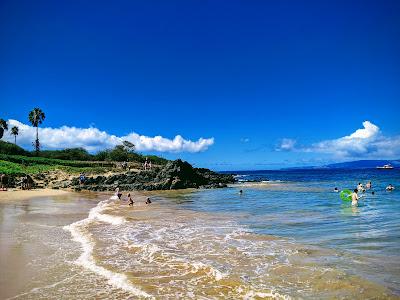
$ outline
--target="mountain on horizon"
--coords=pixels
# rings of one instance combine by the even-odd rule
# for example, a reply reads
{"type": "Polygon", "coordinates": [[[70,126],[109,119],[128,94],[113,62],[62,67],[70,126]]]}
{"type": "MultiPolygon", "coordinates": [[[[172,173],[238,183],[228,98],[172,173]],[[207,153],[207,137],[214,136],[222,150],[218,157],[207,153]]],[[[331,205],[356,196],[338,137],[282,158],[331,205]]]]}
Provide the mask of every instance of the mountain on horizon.
{"type": "Polygon", "coordinates": [[[400,167],[400,160],[356,160],[358,161],[353,161],[338,163],[330,164],[322,167],[322,168],[337,169],[361,169],[374,168],[388,164],[389,164],[396,168],[396,167],[400,167]]]}
{"type": "Polygon", "coordinates": [[[369,169],[374,168],[388,164],[392,165],[395,168],[400,168],[400,159],[396,160],[362,160],[352,161],[337,163],[330,164],[319,166],[299,167],[287,168],[281,170],[305,169],[369,169]]]}

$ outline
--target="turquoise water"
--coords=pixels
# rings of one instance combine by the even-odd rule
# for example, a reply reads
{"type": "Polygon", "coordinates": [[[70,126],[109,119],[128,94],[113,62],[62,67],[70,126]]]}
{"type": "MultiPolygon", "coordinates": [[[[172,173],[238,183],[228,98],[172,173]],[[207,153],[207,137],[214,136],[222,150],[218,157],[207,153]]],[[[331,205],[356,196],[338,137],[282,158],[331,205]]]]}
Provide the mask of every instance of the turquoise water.
{"type": "Polygon", "coordinates": [[[286,238],[294,242],[333,250],[336,254],[326,258],[328,264],[338,266],[349,273],[363,277],[388,287],[396,294],[400,294],[400,172],[396,170],[309,170],[297,171],[281,171],[241,172],[238,177],[241,182],[226,189],[196,191],[189,194],[183,194],[170,199],[179,207],[183,209],[206,212],[215,212],[233,216],[236,221],[252,232],[286,238]],[[350,203],[341,201],[338,193],[333,192],[334,187],[341,189],[354,189],[360,181],[364,184],[371,179],[373,189],[364,193],[357,207],[352,207],[350,203]],[[399,189],[387,193],[385,187],[390,183],[399,189]],[[243,190],[243,194],[239,195],[239,190],[243,190]]]}

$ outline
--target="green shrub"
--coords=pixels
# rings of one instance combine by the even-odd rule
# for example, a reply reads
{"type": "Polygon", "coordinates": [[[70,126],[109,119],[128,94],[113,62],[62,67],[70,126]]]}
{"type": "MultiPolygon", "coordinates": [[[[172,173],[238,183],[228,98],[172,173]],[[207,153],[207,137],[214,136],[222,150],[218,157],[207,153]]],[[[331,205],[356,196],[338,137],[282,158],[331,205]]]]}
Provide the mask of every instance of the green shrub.
{"type": "Polygon", "coordinates": [[[68,149],[58,150],[45,150],[40,152],[39,155],[41,157],[57,159],[68,160],[87,161],[94,160],[94,156],[88,153],[85,149],[81,148],[66,148],[68,149]]]}
{"type": "Polygon", "coordinates": [[[32,165],[57,165],[61,166],[82,167],[96,167],[100,166],[105,167],[113,166],[113,164],[109,163],[90,161],[79,161],[65,160],[55,159],[40,157],[30,157],[18,155],[14,155],[0,154],[0,160],[8,161],[27,166],[32,165]]]}
{"type": "Polygon", "coordinates": [[[104,173],[110,171],[110,168],[98,167],[99,166],[89,167],[77,167],[57,165],[49,165],[43,164],[25,165],[16,163],[2,160],[0,160],[0,173],[10,174],[17,175],[30,174],[34,174],[41,173],[54,170],[61,170],[71,174],[78,174],[82,172],[99,174],[104,173]]]}
{"type": "Polygon", "coordinates": [[[153,164],[164,165],[169,161],[167,159],[154,155],[147,155],[149,156],[144,156],[147,157],[153,164]]]}
{"type": "Polygon", "coordinates": [[[106,161],[109,155],[109,150],[103,150],[101,151],[100,151],[96,154],[94,156],[94,160],[101,161],[106,161]]]}
{"type": "Polygon", "coordinates": [[[123,145],[118,145],[108,153],[108,159],[106,160],[115,161],[120,161],[118,162],[126,161],[128,160],[128,156],[129,152],[125,149],[123,145]]]}
{"type": "Polygon", "coordinates": [[[30,156],[29,155],[31,154],[29,152],[18,146],[12,143],[7,142],[3,141],[0,141],[0,154],[20,155],[30,156]]]}

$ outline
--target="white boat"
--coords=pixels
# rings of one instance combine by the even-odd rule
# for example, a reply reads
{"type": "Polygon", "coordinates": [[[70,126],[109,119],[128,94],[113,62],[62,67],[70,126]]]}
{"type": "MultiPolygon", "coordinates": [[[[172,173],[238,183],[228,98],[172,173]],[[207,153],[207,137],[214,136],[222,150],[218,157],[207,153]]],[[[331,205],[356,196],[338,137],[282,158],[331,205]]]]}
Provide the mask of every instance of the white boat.
{"type": "Polygon", "coordinates": [[[393,169],[393,166],[389,165],[391,164],[387,164],[383,166],[381,166],[375,167],[378,169],[393,169]]]}

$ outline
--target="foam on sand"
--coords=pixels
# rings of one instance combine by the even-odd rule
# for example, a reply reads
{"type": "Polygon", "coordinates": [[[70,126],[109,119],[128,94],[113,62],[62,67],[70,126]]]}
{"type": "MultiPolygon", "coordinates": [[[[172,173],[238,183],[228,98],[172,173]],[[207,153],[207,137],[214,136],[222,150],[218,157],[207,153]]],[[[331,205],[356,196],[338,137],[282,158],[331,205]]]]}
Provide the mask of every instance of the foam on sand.
{"type": "Polygon", "coordinates": [[[125,274],[113,272],[103,267],[97,265],[93,256],[94,244],[90,234],[87,229],[88,225],[96,220],[114,225],[119,225],[126,222],[125,218],[104,214],[102,213],[107,206],[109,206],[109,200],[98,202],[98,205],[91,209],[87,218],[65,226],[64,229],[70,232],[74,241],[80,243],[83,250],[83,252],[76,262],[79,265],[107,279],[109,284],[140,297],[153,298],[152,296],[132,285],[125,274]]]}
{"type": "Polygon", "coordinates": [[[193,268],[193,271],[191,272],[195,273],[199,271],[200,270],[205,270],[208,276],[212,277],[217,281],[218,281],[224,278],[225,276],[227,276],[217,269],[211,266],[205,264],[201,262],[195,262],[191,264],[193,268]]]}
{"type": "Polygon", "coordinates": [[[292,298],[286,295],[282,295],[276,292],[259,292],[250,290],[243,298],[244,300],[261,299],[279,299],[288,300],[292,298]]]}

